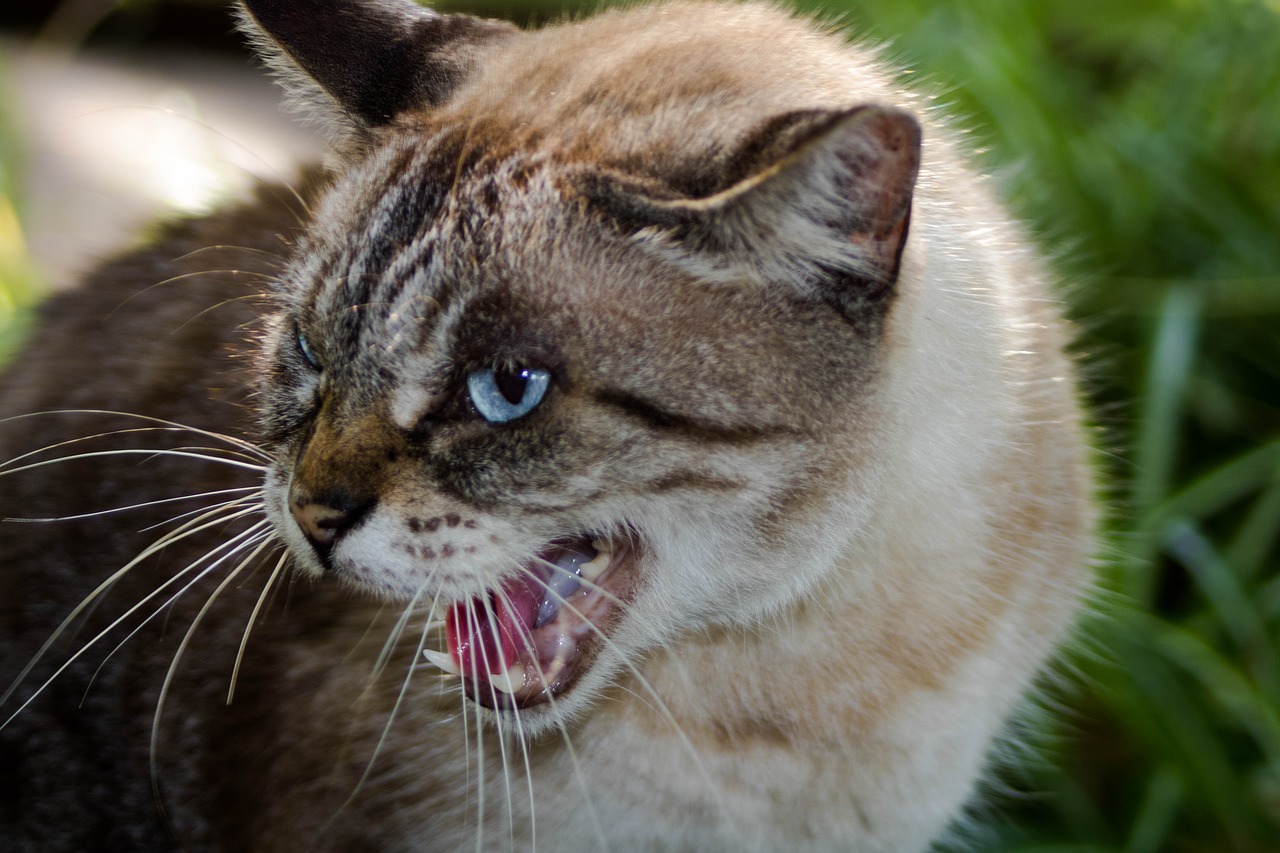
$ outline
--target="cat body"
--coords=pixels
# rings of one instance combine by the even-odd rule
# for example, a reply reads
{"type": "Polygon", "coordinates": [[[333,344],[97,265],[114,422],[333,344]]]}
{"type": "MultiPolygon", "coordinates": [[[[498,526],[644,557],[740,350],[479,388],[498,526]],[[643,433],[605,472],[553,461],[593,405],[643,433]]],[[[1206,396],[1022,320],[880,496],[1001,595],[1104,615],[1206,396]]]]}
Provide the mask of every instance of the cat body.
{"type": "Polygon", "coordinates": [[[56,297],[0,386],[4,416],[75,409],[141,414],[47,414],[3,423],[0,513],[7,518],[65,517],[133,504],[133,511],[0,527],[4,709],[1,838],[6,849],[449,850],[457,849],[924,850],[972,795],[994,739],[1069,624],[1087,574],[1092,514],[1081,424],[1063,327],[1036,256],[917,96],[900,90],[872,55],[770,6],[685,3],[645,6],[533,32],[399,3],[248,3],[246,16],[291,88],[338,127],[336,170],[311,177],[297,200],[275,186],[249,204],[169,228],[147,249],[102,266],[78,292],[56,297]],[[36,469],[32,461],[93,453],[36,469]]]}

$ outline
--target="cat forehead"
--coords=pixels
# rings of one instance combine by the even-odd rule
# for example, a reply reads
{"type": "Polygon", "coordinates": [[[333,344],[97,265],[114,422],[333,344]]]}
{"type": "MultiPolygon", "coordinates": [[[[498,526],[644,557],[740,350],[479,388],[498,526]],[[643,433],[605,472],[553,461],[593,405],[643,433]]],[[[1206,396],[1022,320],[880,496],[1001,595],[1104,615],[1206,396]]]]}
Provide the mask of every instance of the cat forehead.
{"type": "Polygon", "coordinates": [[[379,306],[396,312],[404,301],[422,306],[440,300],[459,287],[498,276],[533,255],[538,231],[546,231],[561,203],[536,155],[502,156],[489,149],[467,149],[465,135],[448,128],[434,133],[403,137],[377,151],[339,181],[322,202],[286,276],[294,309],[320,319],[356,306],[379,306]]]}
{"type": "Polygon", "coordinates": [[[311,336],[348,364],[360,357],[420,377],[434,362],[473,363],[491,359],[558,358],[555,348],[576,338],[606,315],[615,328],[646,311],[645,304],[670,302],[672,285],[678,274],[563,191],[557,180],[563,170],[538,155],[524,152],[500,157],[490,150],[465,152],[459,142],[466,134],[441,131],[427,138],[427,144],[388,146],[335,188],[315,216],[316,226],[299,251],[286,278],[286,306],[311,336]]]}

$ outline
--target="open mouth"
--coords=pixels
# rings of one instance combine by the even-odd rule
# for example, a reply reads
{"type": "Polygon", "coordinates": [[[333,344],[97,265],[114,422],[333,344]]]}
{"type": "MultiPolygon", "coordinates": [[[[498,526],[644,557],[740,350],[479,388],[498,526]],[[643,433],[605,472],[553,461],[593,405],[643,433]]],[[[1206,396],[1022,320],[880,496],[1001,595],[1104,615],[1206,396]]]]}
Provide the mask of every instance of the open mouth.
{"type": "Polygon", "coordinates": [[[423,650],[427,659],[445,672],[460,676],[470,699],[493,709],[525,708],[551,699],[565,692],[589,667],[600,641],[616,620],[617,612],[632,589],[632,545],[582,536],[557,540],[540,551],[519,573],[490,594],[453,604],[446,615],[446,651],[423,650]]]}

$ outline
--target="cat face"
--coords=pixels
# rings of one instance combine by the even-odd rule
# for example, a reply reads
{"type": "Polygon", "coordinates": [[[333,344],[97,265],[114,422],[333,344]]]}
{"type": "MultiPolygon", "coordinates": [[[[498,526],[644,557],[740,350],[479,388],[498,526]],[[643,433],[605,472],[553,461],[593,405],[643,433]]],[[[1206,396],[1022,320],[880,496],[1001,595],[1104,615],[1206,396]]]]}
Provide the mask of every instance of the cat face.
{"type": "MultiPolygon", "coordinates": [[[[422,609],[444,623],[445,649],[423,650],[483,705],[571,713],[645,649],[688,630],[754,621],[808,592],[829,572],[864,510],[855,447],[864,451],[883,327],[904,246],[920,143],[915,119],[892,108],[806,109],[767,114],[750,127],[707,125],[700,145],[652,134],[652,107],[625,107],[607,140],[563,117],[539,120],[492,99],[494,80],[482,80],[378,123],[365,105],[348,106],[360,140],[354,164],[325,198],[279,287],[279,307],[263,352],[262,423],[275,457],[267,478],[268,512],[304,571],[332,573],[355,587],[422,609]]],[[[566,71],[535,45],[523,60],[532,78],[566,71]]],[[[486,36],[509,59],[522,43],[506,32],[486,36]]],[[[601,90],[587,85],[581,110],[597,108],[601,90]]]]}
{"type": "Polygon", "coordinates": [[[848,506],[821,507],[847,485],[847,460],[830,448],[837,436],[857,430],[875,346],[830,303],[756,281],[701,281],[664,246],[619,226],[609,212],[585,202],[575,168],[525,155],[495,162],[481,157],[458,174],[457,128],[445,127],[395,139],[331,193],[317,219],[330,225],[311,235],[285,278],[265,357],[264,420],[276,453],[267,481],[272,517],[302,566],[398,601],[413,601],[449,620],[450,654],[475,700],[498,707],[532,704],[565,691],[601,661],[601,675],[673,632],[713,621],[757,618],[812,584],[821,527],[848,506]],[[382,172],[395,168],[370,194],[370,172],[382,172]]]}

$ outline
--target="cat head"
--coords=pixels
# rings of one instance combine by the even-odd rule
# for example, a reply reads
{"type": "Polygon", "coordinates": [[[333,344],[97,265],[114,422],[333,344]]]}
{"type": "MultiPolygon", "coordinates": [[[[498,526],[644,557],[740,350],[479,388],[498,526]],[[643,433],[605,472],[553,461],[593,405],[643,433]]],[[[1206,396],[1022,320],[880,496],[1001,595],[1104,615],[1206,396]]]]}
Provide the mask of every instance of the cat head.
{"type": "Polygon", "coordinates": [[[836,572],[870,500],[861,464],[877,442],[876,382],[908,255],[911,201],[920,159],[920,126],[908,112],[879,100],[803,93],[812,69],[795,68],[761,84],[752,49],[784,55],[789,45],[769,33],[735,33],[731,7],[668,6],[615,16],[529,33],[474,18],[440,15],[399,0],[246,1],[247,18],[298,89],[343,118],[345,162],[278,285],[278,306],[262,349],[261,423],[275,460],[267,477],[269,512],[300,568],[439,615],[446,623],[447,649],[429,655],[484,706],[524,709],[532,727],[541,716],[573,714],[650,647],[710,626],[747,625],[812,594],[836,572]],[[686,34],[702,20],[694,55],[686,34]]]}

